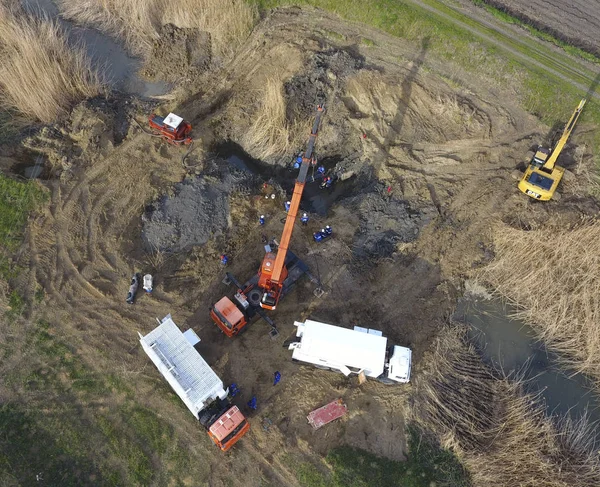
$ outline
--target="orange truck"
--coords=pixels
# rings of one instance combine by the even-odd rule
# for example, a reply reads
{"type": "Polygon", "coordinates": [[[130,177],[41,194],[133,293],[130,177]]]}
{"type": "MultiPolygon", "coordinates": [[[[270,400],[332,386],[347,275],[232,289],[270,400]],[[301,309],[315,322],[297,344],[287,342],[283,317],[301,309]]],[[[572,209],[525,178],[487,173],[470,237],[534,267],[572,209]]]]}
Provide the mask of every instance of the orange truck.
{"type": "Polygon", "coordinates": [[[316,164],[314,149],[322,116],[324,112],[323,105],[318,105],[315,119],[295,184],[282,235],[276,251],[272,251],[269,246],[260,267],[258,273],[241,286],[229,272],[224,282],[236,284],[237,290],[232,299],[228,297],[223,297],[211,307],[210,314],[214,322],[228,337],[232,337],[245,330],[247,325],[259,316],[266,320],[271,326],[271,336],[277,336],[277,331],[274,324],[261,309],[275,310],[280,300],[303,274],[308,273],[308,268],[297,256],[290,251],[289,247],[309,169],[316,164]]]}
{"type": "Polygon", "coordinates": [[[159,136],[164,140],[174,145],[186,145],[191,144],[193,140],[189,135],[191,133],[192,127],[190,123],[183,120],[183,118],[173,113],[169,113],[166,117],[162,117],[155,114],[151,114],[148,121],[150,127],[153,131],[155,135],[159,136]]]}
{"type": "Polygon", "coordinates": [[[212,441],[223,451],[227,451],[248,432],[251,426],[238,407],[229,403],[228,390],[224,389],[223,382],[195,349],[195,345],[200,341],[193,330],[181,331],[168,314],[161,322],[159,326],[145,336],[138,333],[143,349],[167,381],[207,432],[212,441]]]}

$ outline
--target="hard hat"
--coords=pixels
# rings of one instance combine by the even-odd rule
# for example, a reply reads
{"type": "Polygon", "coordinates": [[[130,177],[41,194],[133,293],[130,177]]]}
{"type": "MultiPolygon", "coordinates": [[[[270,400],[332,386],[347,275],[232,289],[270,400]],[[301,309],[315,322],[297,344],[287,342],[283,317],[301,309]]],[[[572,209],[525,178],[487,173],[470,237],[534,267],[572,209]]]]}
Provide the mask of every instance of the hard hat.
{"type": "Polygon", "coordinates": [[[303,159],[302,156],[299,155],[296,159],[297,162],[301,163],[303,159]]]}
{"type": "Polygon", "coordinates": [[[260,218],[264,218],[264,215],[260,215],[260,218]]]}
{"type": "Polygon", "coordinates": [[[328,229],[332,228],[328,225],[324,228],[328,229]]]}
{"type": "Polygon", "coordinates": [[[320,230],[323,232],[325,232],[325,229],[320,230]]]}
{"type": "Polygon", "coordinates": [[[307,215],[307,213],[303,213],[303,217],[306,217],[307,215]]]}

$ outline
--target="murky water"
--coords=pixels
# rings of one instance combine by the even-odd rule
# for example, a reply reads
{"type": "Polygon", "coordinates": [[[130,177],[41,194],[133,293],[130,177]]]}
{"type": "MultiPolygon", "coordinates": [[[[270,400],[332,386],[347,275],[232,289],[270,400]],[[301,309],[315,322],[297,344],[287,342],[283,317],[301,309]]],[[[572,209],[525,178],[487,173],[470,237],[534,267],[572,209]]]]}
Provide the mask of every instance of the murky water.
{"type": "Polygon", "coordinates": [[[485,360],[496,368],[500,368],[506,373],[522,372],[534,390],[540,390],[545,403],[548,414],[570,415],[577,418],[587,411],[589,419],[596,424],[597,430],[600,419],[600,401],[592,391],[592,382],[588,377],[563,367],[556,355],[548,351],[542,343],[536,340],[532,329],[524,323],[509,317],[514,310],[503,304],[500,300],[466,297],[460,300],[453,318],[471,325],[470,335],[483,354],[485,360]]]}
{"type": "Polygon", "coordinates": [[[171,88],[169,84],[162,82],[149,82],[140,78],[137,74],[141,66],[141,61],[137,58],[130,56],[121,45],[99,31],[95,29],[81,27],[59,16],[59,10],[52,0],[21,0],[25,10],[34,15],[43,16],[56,20],[66,32],[72,45],[82,44],[95,66],[101,67],[111,87],[116,90],[147,97],[158,96],[169,92],[171,88]]]}

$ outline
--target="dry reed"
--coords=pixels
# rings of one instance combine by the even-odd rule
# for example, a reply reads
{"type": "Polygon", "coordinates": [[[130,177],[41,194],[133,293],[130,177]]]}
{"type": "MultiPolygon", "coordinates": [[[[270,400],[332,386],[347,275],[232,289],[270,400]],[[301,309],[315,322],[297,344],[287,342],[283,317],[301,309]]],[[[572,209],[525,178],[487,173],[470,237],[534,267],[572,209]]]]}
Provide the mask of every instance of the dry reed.
{"type": "Polygon", "coordinates": [[[83,99],[97,95],[101,90],[101,82],[98,73],[93,69],[83,49],[68,45],[64,33],[56,23],[47,19],[38,19],[27,16],[21,11],[0,1],[0,103],[5,107],[18,113],[27,121],[53,122],[66,114],[72,106],[83,99]]]}
{"type": "Polygon", "coordinates": [[[257,17],[256,7],[242,0],[179,0],[174,2],[165,0],[81,0],[74,2],[70,0],[59,0],[59,7],[66,17],[102,30],[123,40],[130,51],[143,57],[148,57],[152,49],[153,43],[159,36],[163,25],[171,23],[181,28],[196,28],[210,33],[213,47],[217,54],[224,55],[232,53],[249,34],[257,17]]]}
{"type": "Polygon", "coordinates": [[[461,331],[446,329],[437,338],[432,352],[427,360],[429,366],[415,381],[418,403],[413,413],[417,422],[426,429],[433,432],[444,446],[453,449],[471,473],[473,484],[477,486],[518,487],[569,487],[573,486],[588,487],[600,485],[600,464],[593,448],[594,442],[591,430],[585,418],[580,421],[565,420],[554,424],[533,396],[525,394],[519,381],[495,377],[483,363],[474,348],[467,344],[461,331]]]}
{"type": "Polygon", "coordinates": [[[600,382],[600,223],[582,223],[577,228],[546,228],[524,231],[503,225],[496,228],[494,235],[496,258],[484,271],[483,277],[496,289],[519,307],[518,317],[535,327],[542,339],[580,370],[590,374],[600,382]]]}
{"type": "Polygon", "coordinates": [[[262,94],[260,106],[253,116],[253,122],[245,134],[242,142],[245,149],[255,157],[263,159],[273,156],[281,156],[291,151],[296,130],[292,128],[286,117],[286,103],[283,92],[283,84],[279,77],[268,78],[264,86],[264,90],[262,94]]]}

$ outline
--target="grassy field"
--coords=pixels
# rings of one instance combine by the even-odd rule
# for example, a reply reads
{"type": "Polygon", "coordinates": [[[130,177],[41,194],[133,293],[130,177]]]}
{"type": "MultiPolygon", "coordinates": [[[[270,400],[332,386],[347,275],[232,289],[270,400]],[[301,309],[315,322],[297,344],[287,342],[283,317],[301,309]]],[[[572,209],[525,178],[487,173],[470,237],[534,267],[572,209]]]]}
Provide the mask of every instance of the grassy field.
{"type": "Polygon", "coordinates": [[[14,276],[16,270],[9,260],[10,256],[18,247],[22,240],[22,233],[30,212],[46,199],[46,194],[40,185],[35,182],[22,182],[0,175],[0,279],[8,279],[14,276]]]}
{"type": "Polygon", "coordinates": [[[487,4],[485,0],[471,0],[475,5],[481,7],[498,19],[507,23],[517,25],[524,28],[532,35],[544,41],[549,42],[562,49],[566,52],[572,55],[593,63],[600,64],[600,59],[594,54],[572,45],[547,33],[542,31],[518,18],[513,16],[506,12],[491,5],[487,4]]]}
{"type": "Polygon", "coordinates": [[[469,475],[453,454],[437,446],[431,439],[423,437],[417,426],[410,426],[408,432],[408,444],[410,452],[405,462],[398,462],[378,457],[365,451],[346,446],[335,448],[329,452],[325,460],[328,470],[307,461],[289,460],[300,483],[304,487],[424,487],[439,486],[466,487],[470,485],[469,475]]]}
{"type": "Polygon", "coordinates": [[[190,472],[199,470],[189,466],[190,460],[187,447],[178,443],[171,425],[151,410],[139,405],[131,391],[116,375],[94,372],[68,343],[60,338],[46,320],[41,319],[27,326],[27,343],[11,343],[2,347],[3,361],[11,360],[20,353],[27,353],[27,359],[4,377],[6,387],[22,391],[23,399],[4,402],[0,408],[0,427],[5,433],[0,440],[0,485],[35,485],[35,475],[40,472],[46,485],[105,485],[109,486],[136,485],[184,485],[190,472]],[[101,405],[111,397],[114,402],[117,396],[122,398],[116,406],[108,408],[101,405]]]}

